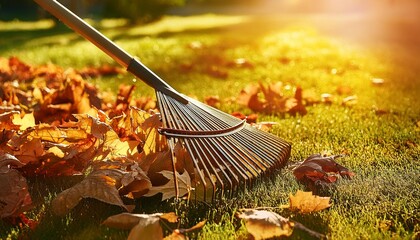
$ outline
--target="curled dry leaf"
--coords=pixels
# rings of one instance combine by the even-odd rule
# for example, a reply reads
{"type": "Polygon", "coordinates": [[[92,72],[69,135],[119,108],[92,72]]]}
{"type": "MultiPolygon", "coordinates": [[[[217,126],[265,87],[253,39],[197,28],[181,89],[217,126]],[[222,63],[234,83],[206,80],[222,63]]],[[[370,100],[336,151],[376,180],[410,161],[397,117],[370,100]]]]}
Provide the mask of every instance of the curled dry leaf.
{"type": "Polygon", "coordinates": [[[330,201],[330,197],[323,197],[317,196],[312,194],[312,192],[305,192],[298,190],[295,195],[289,194],[289,201],[290,207],[292,210],[296,210],[300,212],[301,213],[308,213],[320,211],[325,209],[331,206],[329,202],[330,201]]]}
{"type": "Polygon", "coordinates": [[[27,210],[31,207],[32,201],[29,193],[27,184],[26,179],[22,176],[20,172],[14,168],[23,166],[23,164],[15,157],[9,154],[2,154],[0,157],[0,218],[3,218],[12,216],[16,216],[22,212],[27,210]]]}
{"type": "Polygon", "coordinates": [[[325,157],[320,154],[315,154],[310,156],[304,161],[294,168],[293,173],[297,180],[305,184],[309,184],[310,187],[315,185],[319,183],[331,183],[336,182],[339,176],[349,178],[353,177],[355,174],[336,162],[335,160],[343,155],[337,155],[329,156],[325,157]]]}
{"type": "Polygon", "coordinates": [[[265,239],[284,236],[290,236],[293,231],[294,223],[289,221],[288,219],[281,216],[276,213],[270,211],[262,210],[248,209],[244,209],[236,216],[239,218],[244,220],[248,232],[257,240],[261,239],[265,239]]]}

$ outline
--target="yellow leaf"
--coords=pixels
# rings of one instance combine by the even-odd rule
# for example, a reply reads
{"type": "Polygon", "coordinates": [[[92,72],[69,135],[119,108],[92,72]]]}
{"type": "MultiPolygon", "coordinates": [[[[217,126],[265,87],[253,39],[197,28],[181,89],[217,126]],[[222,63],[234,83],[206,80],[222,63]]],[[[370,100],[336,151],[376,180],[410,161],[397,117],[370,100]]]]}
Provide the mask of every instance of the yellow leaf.
{"type": "Polygon", "coordinates": [[[289,221],[288,219],[281,216],[276,213],[270,211],[262,210],[249,209],[245,209],[240,213],[238,215],[239,218],[244,220],[248,232],[257,240],[261,239],[265,239],[283,236],[290,236],[293,231],[294,223],[289,221]]]}
{"type": "Polygon", "coordinates": [[[34,127],[35,125],[35,119],[33,113],[28,113],[30,114],[26,114],[22,117],[18,114],[14,114],[13,119],[13,124],[18,125],[20,125],[20,130],[26,130],[27,128],[34,127]]]}
{"type": "Polygon", "coordinates": [[[329,207],[330,207],[330,197],[320,197],[312,194],[312,192],[305,192],[298,190],[294,197],[291,193],[289,196],[290,207],[292,210],[295,209],[302,213],[308,213],[320,211],[329,207]]]}

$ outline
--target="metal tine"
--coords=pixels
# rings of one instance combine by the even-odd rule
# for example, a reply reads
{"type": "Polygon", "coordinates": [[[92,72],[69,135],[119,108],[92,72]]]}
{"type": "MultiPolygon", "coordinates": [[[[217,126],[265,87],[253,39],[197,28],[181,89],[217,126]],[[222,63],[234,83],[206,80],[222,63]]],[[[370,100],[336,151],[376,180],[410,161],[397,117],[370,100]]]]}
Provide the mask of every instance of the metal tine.
{"type": "MultiPolygon", "coordinates": [[[[162,118],[163,125],[166,126],[171,126],[175,125],[175,126],[179,125],[170,118],[173,117],[175,113],[173,112],[172,112],[171,108],[166,101],[167,96],[166,96],[162,93],[158,91],[156,91],[159,107],[161,110],[163,114],[161,114],[162,118]]],[[[198,169],[198,174],[202,183],[206,184],[205,178],[200,170],[200,168],[197,163],[197,159],[194,158],[194,156],[191,156],[192,161],[196,169],[198,169]]],[[[192,152],[188,145],[187,149],[190,153],[192,152]]],[[[174,173],[175,177],[176,173],[174,173]]],[[[173,158],[172,161],[174,161],[173,158]]],[[[176,191],[178,191],[177,188],[176,191]]]]}
{"type": "MultiPolygon", "coordinates": [[[[203,171],[212,186],[212,202],[214,199],[217,187],[215,182],[212,181],[212,175],[210,172],[210,170],[220,183],[218,184],[223,184],[223,181],[218,174],[216,169],[208,163],[208,157],[206,152],[202,148],[203,144],[196,144],[195,145],[196,141],[191,139],[182,139],[189,150],[189,152],[193,154],[193,158],[197,159],[200,163],[201,167],[196,167],[199,172],[203,171]]],[[[176,105],[170,105],[173,106],[172,111],[175,111],[175,114],[181,118],[179,119],[187,119],[181,114],[183,114],[181,110],[174,107],[176,105]]],[[[206,178],[202,179],[203,185],[203,197],[206,201],[207,189],[207,183],[206,178]]],[[[191,125],[188,121],[182,122],[187,128],[191,130],[195,130],[195,127],[191,125]]]]}
{"type": "MultiPolygon", "coordinates": [[[[241,154],[241,158],[237,159],[239,160],[243,163],[242,166],[247,168],[249,172],[259,172],[252,163],[253,156],[250,156],[250,152],[249,152],[245,149],[238,147],[242,144],[241,143],[236,141],[228,136],[227,137],[223,137],[215,139],[215,141],[219,142],[218,144],[219,148],[222,146],[229,146],[229,148],[225,148],[229,154],[230,155],[234,158],[238,155],[236,153],[240,152],[241,154]],[[238,151],[234,152],[233,153],[232,149],[236,149],[238,151]],[[251,160],[251,162],[249,161],[247,159],[251,160]]],[[[211,119],[205,119],[207,118],[203,115],[198,115],[198,117],[199,117],[210,122],[211,122],[211,119]]],[[[233,134],[231,135],[237,135],[235,134],[237,133],[233,134]]],[[[236,161],[233,162],[236,163],[236,161]]],[[[249,174],[248,177],[250,177],[249,174]]],[[[254,176],[256,175],[255,173],[254,176]]]]}
{"type": "MultiPolygon", "coordinates": [[[[212,122],[217,125],[217,129],[218,127],[219,129],[225,127],[226,122],[222,121],[224,120],[220,118],[220,119],[214,117],[214,115],[211,115],[211,117],[205,120],[212,122]],[[223,124],[218,124],[221,123],[223,124]],[[217,121],[218,120],[220,121],[217,121]]],[[[238,142],[237,144],[233,144],[234,147],[239,146],[243,144],[242,141],[241,137],[243,137],[247,138],[247,136],[243,136],[236,133],[234,134],[230,135],[235,137],[235,138],[238,142]]],[[[264,161],[261,160],[263,159],[258,159],[260,164],[259,166],[261,170],[264,170],[266,166],[262,167],[261,165],[264,165],[264,161]]],[[[248,154],[253,154],[251,150],[250,152],[249,150],[245,148],[241,150],[248,152],[248,154]]],[[[197,108],[193,109],[196,110],[201,110],[203,109],[197,108]]],[[[258,164],[253,162],[252,166],[253,165],[258,164]]],[[[252,159],[256,157],[250,157],[252,159]]],[[[205,116],[203,115],[197,115],[200,116],[205,116]]],[[[239,119],[235,119],[238,121],[239,121],[239,119]]],[[[251,146],[254,144],[250,144],[251,146]]]]}
{"type": "MultiPolygon", "coordinates": [[[[240,188],[245,188],[253,183],[257,177],[266,174],[277,166],[284,165],[283,160],[290,155],[289,149],[289,145],[271,134],[246,125],[242,130],[227,136],[207,138],[178,138],[184,145],[188,151],[202,183],[204,200],[206,201],[207,187],[209,181],[212,187],[212,194],[211,198],[213,202],[218,191],[222,196],[226,192],[230,195],[234,194],[240,188]],[[213,176],[216,178],[215,182],[213,176]]],[[[183,130],[196,131],[215,131],[236,125],[240,120],[217,109],[213,108],[193,99],[186,98],[191,101],[187,104],[181,103],[169,96],[157,91],[158,100],[163,117],[163,121],[164,127],[183,130]]]]}
{"type": "MultiPolygon", "coordinates": [[[[196,116],[200,118],[202,116],[197,116],[195,112],[189,111],[192,109],[186,108],[185,107],[185,106],[178,105],[181,103],[176,102],[172,103],[180,107],[183,111],[184,116],[192,118],[190,117],[192,116],[196,116]]],[[[214,146],[220,147],[220,143],[219,145],[213,138],[207,138],[209,139],[205,139],[205,141],[209,141],[213,144],[209,144],[209,146],[215,145],[214,146]]],[[[210,129],[211,130],[210,128],[200,123],[203,121],[195,121],[201,126],[200,130],[206,130],[210,129]]],[[[210,160],[216,161],[214,160],[221,159],[221,155],[220,157],[219,153],[217,158],[213,158],[210,160]]],[[[220,150],[217,148],[213,148],[212,146],[212,151],[217,154],[217,150],[220,150]]],[[[191,125],[192,129],[195,130],[199,130],[197,127],[197,125],[195,126],[191,125]]],[[[227,164],[223,161],[222,162],[228,170],[229,168],[227,164]]],[[[223,156],[229,159],[230,160],[229,158],[226,154],[222,152],[223,156]]],[[[237,172],[242,175],[242,171],[238,170],[237,172]]],[[[237,180],[236,174],[232,173],[235,177],[237,180]]],[[[224,169],[225,168],[221,168],[222,172],[224,169]]],[[[220,166],[220,163],[217,164],[220,166]]],[[[231,164],[235,164],[234,162],[231,164]]]]}
{"type": "MultiPolygon", "coordinates": [[[[233,166],[237,173],[242,176],[242,177],[245,182],[249,180],[251,176],[240,166],[236,164],[238,164],[232,156],[236,156],[238,154],[232,154],[232,152],[226,151],[227,150],[222,151],[221,147],[229,144],[225,143],[224,144],[226,145],[224,145],[219,142],[222,137],[217,139],[211,138],[205,140],[212,143],[217,147],[212,150],[216,150],[226,158],[219,158],[210,159],[211,161],[215,161],[218,159],[220,159],[221,162],[226,165],[226,169],[231,170],[231,168],[227,165],[226,164],[225,160],[229,161],[231,165],[232,166],[233,166]]],[[[181,103],[174,102],[174,104],[176,104],[181,107],[182,107],[182,109],[188,111],[189,112],[185,112],[186,116],[190,116],[188,117],[195,116],[200,117],[203,115],[197,115],[197,113],[191,112],[193,113],[190,112],[191,108],[185,108],[185,106],[179,105],[181,103]]],[[[205,126],[202,126],[202,130],[211,129],[205,126]]],[[[200,123],[201,123],[206,120],[202,120],[204,121],[196,121],[200,123]]],[[[233,146],[229,147],[232,148],[233,146]]],[[[239,181],[238,184],[236,185],[239,185],[239,181]]],[[[210,145],[212,144],[207,144],[210,145]]]]}
{"type": "MultiPolygon", "coordinates": [[[[244,131],[242,132],[241,136],[251,141],[250,147],[256,144],[255,139],[260,139],[263,141],[267,141],[265,145],[255,149],[259,151],[263,149],[267,149],[267,144],[272,144],[278,146],[279,139],[273,135],[256,129],[251,127],[247,127],[244,129],[251,130],[249,129],[255,130],[250,132],[244,131]],[[252,135],[247,135],[250,134],[252,135]]],[[[220,119],[226,122],[230,122],[232,124],[239,120],[235,117],[225,113],[217,109],[213,108],[195,100],[191,100],[198,108],[204,111],[207,111],[210,115],[215,116],[220,119]]],[[[267,154],[273,157],[273,159],[277,161],[278,155],[275,154],[268,150],[262,154],[265,160],[267,154]]],[[[281,150],[285,146],[279,146],[281,150]]]]}
{"type": "MultiPolygon", "coordinates": [[[[242,140],[248,140],[248,142],[247,147],[251,148],[255,151],[250,151],[249,149],[245,148],[242,149],[242,151],[246,152],[251,155],[255,155],[255,152],[259,152],[260,150],[259,149],[264,149],[267,147],[259,144],[258,148],[255,145],[259,143],[251,140],[256,140],[254,139],[250,139],[250,137],[245,134],[241,134],[241,132],[230,135],[238,141],[237,143],[233,145],[233,147],[240,146],[244,145],[242,140]]],[[[249,158],[253,161],[247,163],[254,166],[257,165],[263,172],[266,168],[270,167],[263,161],[261,157],[267,157],[267,155],[271,155],[271,153],[269,152],[263,152],[259,154],[261,156],[254,156],[249,158]]],[[[227,144],[231,145],[232,140],[230,140],[227,144]]],[[[212,114],[212,118],[208,120],[216,119],[212,114]]],[[[223,128],[224,126],[219,125],[218,128],[223,128]]],[[[223,123],[223,118],[219,120],[223,123]]],[[[197,109],[201,110],[201,107],[197,109]]],[[[238,118],[234,120],[238,121],[238,118]]]]}
{"type": "MultiPolygon", "coordinates": [[[[245,149],[239,149],[240,143],[235,141],[227,141],[227,137],[221,137],[213,140],[219,143],[215,143],[220,151],[220,147],[227,146],[229,146],[229,148],[225,148],[231,157],[231,158],[235,158],[236,155],[237,157],[237,152],[232,152],[232,149],[236,149],[241,151],[243,159],[239,158],[238,160],[245,160],[246,162],[246,156],[250,159],[252,160],[253,159],[249,155],[244,155],[247,151],[242,151],[245,149]]],[[[195,111],[196,109],[191,108],[187,108],[188,112],[187,115],[191,117],[191,116],[195,116],[198,118],[202,119],[202,121],[196,121],[199,122],[205,122],[211,124],[212,124],[213,129],[208,128],[207,126],[203,126],[203,130],[209,130],[220,129],[220,126],[210,118],[195,111]]],[[[245,167],[247,168],[249,172],[258,172],[258,170],[251,164],[249,162],[245,163],[244,164],[243,161],[239,161],[243,163],[241,167],[245,167]]],[[[233,161],[233,164],[238,163],[235,161],[233,161]]],[[[179,105],[181,103],[174,103],[179,105]]],[[[246,176],[250,177],[249,174],[246,176]]],[[[186,109],[185,107],[181,109],[186,109]]],[[[256,175],[255,173],[254,176],[256,175]]]]}
{"type": "MultiPolygon", "coordinates": [[[[250,152],[245,148],[240,149],[237,147],[242,145],[232,139],[227,140],[223,138],[217,138],[218,141],[220,139],[224,142],[220,143],[216,143],[219,151],[223,148],[225,148],[223,152],[224,155],[229,154],[229,156],[225,159],[219,159],[224,163],[226,162],[222,160],[227,160],[231,162],[234,167],[236,163],[242,163],[242,167],[245,167],[247,171],[238,171],[243,176],[244,172],[247,176],[243,178],[246,188],[246,184],[250,185],[254,179],[260,175],[264,172],[266,168],[262,167],[258,171],[253,164],[254,158],[259,156],[254,156],[250,157],[250,152]],[[242,152],[242,155],[238,156],[238,152],[242,152]],[[236,149],[238,151],[232,151],[232,149],[236,149]],[[244,160],[247,162],[243,164],[244,160]]],[[[194,116],[203,116],[195,114],[194,116]]],[[[238,134],[236,133],[231,135],[238,134]]]]}
{"type": "MultiPolygon", "coordinates": [[[[199,156],[192,156],[193,158],[197,158],[200,160],[205,159],[208,163],[209,158],[206,153],[202,148],[198,149],[197,150],[197,146],[208,146],[203,141],[203,139],[200,139],[200,144],[194,144],[194,140],[190,145],[190,139],[184,139],[184,143],[186,143],[190,153],[195,153],[199,156]]],[[[224,189],[224,183],[217,171],[210,163],[206,164],[202,162],[203,167],[205,172],[213,187],[212,201],[214,199],[216,191],[216,184],[211,181],[212,177],[207,167],[208,164],[212,169],[213,175],[215,175],[217,179],[220,183],[219,183],[224,189]]],[[[168,107],[175,106],[175,103],[170,104],[168,98],[164,97],[168,102],[163,102],[166,108],[171,110],[169,116],[177,116],[181,119],[189,119],[181,115],[186,113],[182,113],[179,108],[168,107]]],[[[190,129],[198,130],[197,128],[187,121],[183,122],[183,124],[190,129]]],[[[203,184],[204,194],[205,194],[207,189],[206,184],[205,178],[201,178],[203,184]]],[[[230,178],[224,173],[223,168],[219,165],[218,167],[222,170],[225,175],[225,177],[228,181],[232,185],[230,178]]],[[[196,167],[201,174],[201,169],[197,165],[196,167]]],[[[218,159],[212,155],[210,159],[218,159]]],[[[210,153],[207,147],[207,153],[210,153]]],[[[172,127],[177,127],[176,125],[172,127]]],[[[206,196],[204,195],[205,200],[206,196]]]]}

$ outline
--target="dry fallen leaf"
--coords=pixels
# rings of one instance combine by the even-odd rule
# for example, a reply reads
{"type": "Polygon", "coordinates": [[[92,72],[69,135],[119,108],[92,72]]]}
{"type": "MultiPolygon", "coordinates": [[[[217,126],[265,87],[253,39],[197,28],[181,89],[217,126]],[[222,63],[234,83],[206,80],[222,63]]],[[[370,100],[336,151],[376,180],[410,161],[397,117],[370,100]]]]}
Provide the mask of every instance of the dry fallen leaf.
{"type": "MultiPolygon", "coordinates": [[[[64,215],[78,204],[82,198],[94,198],[107,203],[123,207],[128,211],[132,211],[132,206],[125,205],[120,196],[119,189],[123,187],[123,182],[124,177],[133,173],[117,169],[99,169],[91,173],[81,182],[57,195],[57,196],[52,202],[53,211],[58,215],[64,215]]],[[[147,179],[138,179],[140,181],[144,183],[138,185],[146,190],[152,185],[147,179]]],[[[139,192],[147,192],[140,189],[135,189],[139,192]]],[[[135,177],[147,177],[141,174],[135,177]]],[[[133,177],[130,183],[136,180],[137,178],[133,177]]],[[[125,183],[126,186],[129,186],[129,183],[125,183]]]]}
{"type": "Polygon", "coordinates": [[[26,179],[22,176],[20,172],[13,168],[23,166],[23,164],[15,157],[9,154],[2,154],[0,157],[0,218],[3,218],[11,216],[16,216],[20,213],[29,209],[32,203],[27,184],[26,179]]]}
{"type": "Polygon", "coordinates": [[[237,215],[239,218],[244,220],[248,232],[257,240],[261,239],[265,239],[284,236],[290,236],[293,231],[294,223],[289,221],[288,219],[281,216],[276,213],[270,211],[262,210],[248,209],[244,209],[237,215]]]}
{"type": "Polygon", "coordinates": [[[295,195],[289,194],[289,200],[290,208],[293,210],[297,210],[301,213],[308,213],[320,211],[325,209],[331,206],[329,202],[330,201],[330,197],[320,197],[312,194],[312,192],[305,192],[298,190],[295,195]]]}
{"type": "Polygon", "coordinates": [[[160,223],[161,219],[165,220],[171,223],[175,223],[179,220],[175,213],[171,212],[169,213],[141,214],[122,213],[108,217],[102,224],[109,227],[120,229],[131,229],[128,239],[134,239],[132,240],[143,239],[163,239],[163,232],[160,223]]]}
{"type": "Polygon", "coordinates": [[[329,156],[325,157],[320,154],[313,154],[293,169],[293,173],[297,180],[305,184],[309,184],[311,188],[320,183],[331,183],[336,182],[339,176],[349,178],[353,177],[355,174],[339,164],[334,160],[343,156],[341,155],[337,155],[329,156]]]}
{"type": "Polygon", "coordinates": [[[292,115],[300,114],[301,115],[305,115],[307,111],[304,104],[303,91],[301,87],[296,87],[295,94],[292,98],[284,95],[283,90],[286,90],[286,86],[284,86],[282,82],[276,82],[266,85],[259,83],[259,85],[253,84],[247,86],[241,91],[237,100],[237,103],[241,104],[246,106],[252,110],[258,112],[262,112],[272,114],[277,114],[288,113],[292,115]]]}
{"type": "Polygon", "coordinates": [[[174,177],[174,172],[164,170],[159,173],[169,180],[165,185],[159,186],[153,186],[148,193],[143,196],[153,196],[159,193],[162,193],[162,201],[169,199],[173,197],[181,197],[187,194],[191,191],[191,179],[187,171],[186,172],[185,170],[183,174],[178,174],[180,173],[176,172],[178,183],[178,194],[177,196],[174,177]]]}

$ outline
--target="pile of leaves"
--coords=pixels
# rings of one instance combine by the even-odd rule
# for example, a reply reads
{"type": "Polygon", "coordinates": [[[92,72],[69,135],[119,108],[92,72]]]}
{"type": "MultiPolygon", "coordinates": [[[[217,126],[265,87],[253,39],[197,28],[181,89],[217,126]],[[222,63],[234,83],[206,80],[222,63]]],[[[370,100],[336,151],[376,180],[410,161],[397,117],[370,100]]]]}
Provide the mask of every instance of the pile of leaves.
{"type": "MultiPolygon", "coordinates": [[[[58,215],[65,215],[70,211],[84,198],[94,198],[109,204],[119,206],[129,212],[133,211],[134,206],[126,204],[124,200],[160,194],[162,200],[188,195],[198,180],[193,177],[197,175],[190,167],[191,160],[181,141],[173,142],[171,150],[165,137],[158,132],[161,123],[155,100],[148,98],[133,99],[134,86],[121,86],[115,100],[83,79],[106,74],[119,74],[124,72],[120,68],[109,66],[79,70],[69,69],[65,70],[54,65],[30,66],[13,57],[9,59],[0,58],[0,100],[2,104],[0,108],[0,218],[22,218],[22,214],[33,207],[31,196],[28,190],[27,177],[35,176],[39,177],[84,176],[80,182],[58,194],[51,202],[52,211],[58,215]],[[175,158],[175,172],[172,159],[175,158]]],[[[133,239],[140,235],[156,236],[158,240],[163,238],[160,221],[177,222],[175,214],[156,214],[148,215],[125,213],[110,218],[103,223],[107,226],[133,230],[130,235],[133,239]]],[[[322,181],[332,183],[331,171],[351,177],[352,173],[330,161],[324,165],[321,159],[312,157],[301,164],[294,172],[298,180],[322,181]],[[331,168],[325,169],[333,165],[337,167],[337,171],[331,168]]],[[[285,99],[278,101],[280,95],[271,87],[265,88],[261,87],[266,94],[266,102],[260,102],[262,111],[283,111],[282,106],[289,106],[286,110],[302,114],[301,91],[297,91],[294,99],[285,99]],[[274,107],[268,105],[269,101],[277,101],[274,107]]],[[[289,236],[294,226],[301,225],[281,219],[281,223],[274,223],[275,228],[279,227],[283,230],[274,229],[272,235],[263,235],[259,238],[260,230],[252,230],[254,218],[258,219],[265,214],[276,214],[245,210],[237,216],[246,221],[249,232],[257,239],[278,236],[289,236]]],[[[294,196],[290,195],[290,205],[286,207],[303,213],[309,213],[330,207],[329,200],[298,193],[294,196]],[[317,204],[311,206],[308,202],[317,204]]],[[[171,236],[178,239],[183,239],[184,234],[203,227],[203,222],[191,228],[174,230],[171,236]]],[[[248,99],[255,99],[252,93],[248,99]]]]}
{"type": "MultiPolygon", "coordinates": [[[[138,107],[153,106],[153,101],[143,102],[130,99],[134,86],[121,86],[116,100],[112,101],[101,97],[97,88],[84,80],[82,76],[97,74],[116,74],[121,72],[119,68],[103,67],[96,69],[86,69],[82,71],[65,70],[53,65],[35,67],[27,65],[16,58],[0,59],[0,99],[2,103],[0,110],[1,131],[0,136],[0,156],[1,178],[8,179],[0,183],[1,187],[0,199],[2,203],[0,210],[2,218],[16,216],[30,207],[31,201],[25,177],[33,176],[46,176],[50,177],[63,176],[85,175],[84,180],[60,194],[54,199],[52,206],[55,213],[64,214],[73,208],[83,198],[90,197],[131,210],[131,206],[126,206],[121,197],[137,198],[146,194],[152,188],[152,184],[173,186],[164,171],[172,171],[171,154],[164,136],[157,133],[161,123],[159,114],[154,111],[146,112],[138,107]]],[[[174,148],[175,154],[183,149],[179,146],[174,148]]],[[[165,198],[174,197],[167,192],[165,198]]]]}

